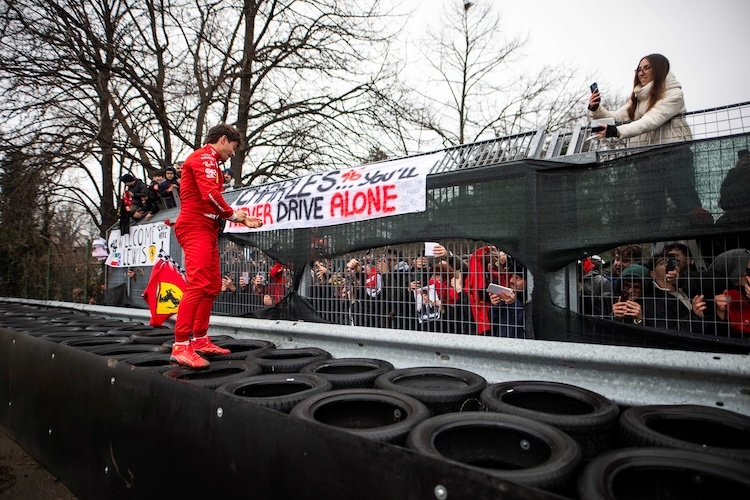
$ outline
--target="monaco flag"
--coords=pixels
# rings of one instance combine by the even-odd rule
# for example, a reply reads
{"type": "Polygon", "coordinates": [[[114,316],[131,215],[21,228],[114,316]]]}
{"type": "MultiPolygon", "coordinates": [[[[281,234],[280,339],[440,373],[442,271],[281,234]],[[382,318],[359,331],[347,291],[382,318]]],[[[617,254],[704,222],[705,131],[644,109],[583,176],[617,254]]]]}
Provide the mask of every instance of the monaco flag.
{"type": "Polygon", "coordinates": [[[150,326],[160,326],[171,316],[177,313],[186,283],[184,274],[177,263],[169,256],[160,253],[151,273],[148,284],[143,292],[142,296],[148,305],[151,313],[150,326]]]}

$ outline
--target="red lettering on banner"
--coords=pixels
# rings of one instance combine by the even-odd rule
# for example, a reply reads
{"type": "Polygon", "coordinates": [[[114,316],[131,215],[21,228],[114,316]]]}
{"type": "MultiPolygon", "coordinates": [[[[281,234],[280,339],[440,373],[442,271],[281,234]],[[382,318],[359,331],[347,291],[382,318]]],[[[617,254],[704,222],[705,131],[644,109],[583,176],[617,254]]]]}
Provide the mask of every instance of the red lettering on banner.
{"type": "Polygon", "coordinates": [[[395,200],[399,197],[394,191],[396,187],[395,185],[380,186],[370,187],[364,190],[355,191],[352,195],[349,191],[342,193],[336,193],[332,196],[330,204],[330,213],[331,217],[350,217],[364,213],[371,215],[374,213],[388,213],[396,211],[396,207],[389,203],[395,200]]]}
{"type": "Polygon", "coordinates": [[[265,204],[255,205],[252,208],[244,207],[242,209],[247,215],[261,219],[264,225],[273,224],[272,208],[270,203],[263,203],[265,204]]]}

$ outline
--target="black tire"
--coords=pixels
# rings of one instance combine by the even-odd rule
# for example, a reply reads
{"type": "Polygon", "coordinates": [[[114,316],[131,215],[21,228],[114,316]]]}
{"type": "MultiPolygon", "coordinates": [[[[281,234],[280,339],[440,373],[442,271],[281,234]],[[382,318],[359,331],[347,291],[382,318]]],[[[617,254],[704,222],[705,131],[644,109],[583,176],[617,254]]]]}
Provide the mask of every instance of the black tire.
{"type": "Polygon", "coordinates": [[[580,500],[670,499],[750,499],[750,466],[746,463],[718,456],[697,452],[665,448],[625,448],[604,453],[590,462],[578,477],[578,496],[580,500]]]}
{"type": "Polygon", "coordinates": [[[464,412],[439,415],[422,422],[411,431],[406,442],[407,447],[424,454],[444,460],[461,463],[505,480],[558,493],[572,493],[577,470],[582,460],[580,447],[575,440],[555,427],[528,418],[489,412],[464,412]]]}
{"type": "Polygon", "coordinates": [[[83,327],[68,326],[44,324],[38,324],[35,326],[30,325],[22,329],[28,334],[35,337],[43,337],[48,335],[57,334],[74,333],[80,336],[85,336],[90,333],[85,331],[83,327]]]}
{"type": "Polygon", "coordinates": [[[80,339],[88,339],[103,335],[102,333],[90,332],[64,332],[62,333],[47,333],[40,336],[39,338],[50,341],[59,343],[63,342],[67,340],[80,339]]]}
{"type": "Polygon", "coordinates": [[[89,350],[89,352],[112,359],[122,360],[137,354],[154,353],[158,352],[169,353],[168,349],[160,345],[155,345],[131,343],[126,343],[124,344],[115,344],[102,346],[89,350]]]}
{"type": "Polygon", "coordinates": [[[401,393],[375,389],[342,389],[327,392],[309,397],[298,404],[291,410],[290,415],[299,418],[324,424],[376,441],[400,445],[414,426],[429,417],[429,410],[425,405],[416,399],[401,393]]]}
{"type": "Polygon", "coordinates": [[[97,336],[93,336],[89,338],[80,338],[67,340],[60,342],[60,344],[74,347],[81,350],[88,351],[104,346],[120,344],[129,344],[133,341],[126,337],[111,337],[104,335],[99,335],[97,336]]]}
{"type": "MultiPolygon", "coordinates": [[[[109,331],[117,330],[120,328],[128,327],[139,328],[147,328],[145,324],[118,320],[111,320],[109,321],[104,321],[96,322],[85,328],[86,330],[91,331],[103,332],[109,335],[114,335],[109,331]]],[[[124,332],[115,334],[115,336],[128,336],[132,331],[128,333],[124,332]]]]}
{"type": "Polygon", "coordinates": [[[147,353],[134,354],[119,360],[131,365],[135,368],[148,370],[157,373],[162,374],[175,368],[175,366],[171,361],[171,353],[168,349],[167,351],[147,353]]]}
{"type": "Polygon", "coordinates": [[[709,453],[743,461],[750,462],[750,417],[719,408],[697,405],[650,405],[630,408],[622,413],[620,420],[620,438],[623,446],[653,447],[664,447],[709,453]]]}
{"type": "Polygon", "coordinates": [[[213,390],[222,385],[239,379],[263,373],[259,365],[249,361],[228,360],[212,362],[209,367],[199,370],[183,367],[174,368],[165,372],[164,376],[213,390]]]}
{"type": "Polygon", "coordinates": [[[565,432],[578,441],[581,446],[584,460],[588,460],[601,453],[614,447],[616,438],[619,412],[618,406],[606,397],[586,389],[562,383],[541,381],[513,381],[490,385],[481,392],[480,399],[485,410],[525,417],[551,425],[565,432]]]}
{"type": "Polygon", "coordinates": [[[301,373],[310,373],[318,375],[330,381],[334,389],[359,388],[373,388],[375,380],[382,374],[395,369],[389,361],[367,358],[338,358],[318,361],[307,365],[301,369],[301,373]]]}
{"type": "Polygon", "coordinates": [[[135,333],[154,330],[154,328],[148,325],[135,323],[122,323],[119,325],[115,325],[107,327],[105,331],[107,335],[112,336],[120,336],[129,337],[135,333]]]}
{"type": "MultiPolygon", "coordinates": [[[[210,338],[215,344],[217,341],[230,340],[234,340],[234,338],[230,336],[226,335],[211,335],[210,338]]],[[[162,345],[166,347],[171,350],[175,339],[173,337],[170,339],[165,341],[162,345]]]]}
{"type": "Polygon", "coordinates": [[[209,355],[208,359],[212,361],[217,360],[241,360],[245,359],[251,354],[256,354],[276,348],[275,344],[269,341],[249,339],[234,339],[230,338],[226,339],[213,340],[216,345],[231,351],[229,354],[217,355],[209,355]]]}
{"type": "Polygon", "coordinates": [[[130,336],[134,343],[138,344],[163,345],[166,341],[174,339],[174,330],[167,328],[157,328],[159,329],[145,330],[133,332],[130,336]]]}
{"type": "Polygon", "coordinates": [[[264,373],[299,373],[302,368],[311,363],[326,359],[332,358],[332,356],[328,351],[313,347],[305,348],[283,349],[271,349],[253,353],[247,356],[245,359],[256,363],[262,367],[264,373]]]}
{"type": "Polygon", "coordinates": [[[486,380],[479,375],[472,372],[456,368],[446,367],[417,367],[392,370],[380,375],[373,384],[375,388],[399,392],[415,398],[427,405],[433,415],[437,415],[450,412],[469,411],[479,409],[479,395],[487,384],[486,380]]]}
{"type": "Polygon", "coordinates": [[[324,378],[313,374],[304,374],[300,373],[294,374],[277,373],[258,375],[240,379],[223,385],[217,388],[216,391],[247,402],[274,409],[288,414],[294,406],[309,397],[331,390],[332,386],[330,382],[324,378]]]}

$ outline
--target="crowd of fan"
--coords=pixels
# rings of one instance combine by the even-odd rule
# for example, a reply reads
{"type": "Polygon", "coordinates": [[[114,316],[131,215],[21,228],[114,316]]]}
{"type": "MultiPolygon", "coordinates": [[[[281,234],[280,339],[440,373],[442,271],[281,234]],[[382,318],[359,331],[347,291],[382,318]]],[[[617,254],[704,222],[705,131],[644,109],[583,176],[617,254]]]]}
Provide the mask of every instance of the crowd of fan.
{"type": "MultiPolygon", "coordinates": [[[[129,173],[122,175],[120,180],[127,187],[123,193],[121,210],[123,215],[129,215],[132,223],[141,220],[149,221],[159,210],[179,207],[179,191],[182,162],[178,162],[174,165],[154,171],[149,184],[129,173]]],[[[231,169],[225,169],[223,173],[224,177],[224,191],[235,188],[234,175],[231,169]]]]}
{"type": "MultiPolygon", "coordinates": [[[[431,253],[415,252],[408,257],[399,249],[389,247],[345,259],[320,259],[313,261],[301,284],[300,291],[322,318],[333,323],[345,325],[518,338],[534,338],[530,313],[531,301],[530,278],[525,268],[514,258],[493,246],[486,245],[452,253],[440,244],[431,244],[431,253]]],[[[579,313],[644,327],[731,337],[747,338],[750,330],[750,252],[742,248],[729,250],[710,257],[702,256],[698,267],[687,245],[680,242],[656,245],[624,245],[614,250],[614,258],[608,263],[595,256],[581,261],[578,279],[579,313]]],[[[275,305],[292,290],[292,271],[279,262],[250,259],[250,265],[240,256],[231,265],[224,255],[225,270],[222,290],[237,297],[219,297],[219,312],[236,315],[238,303],[245,312],[275,305]]]]}
{"type": "Polygon", "coordinates": [[[621,246],[614,250],[614,257],[608,270],[601,259],[595,257],[582,259],[579,284],[579,306],[583,314],[612,318],[618,321],[655,328],[728,337],[747,338],[750,334],[750,251],[744,248],[735,248],[710,256],[701,255],[700,267],[692,256],[688,245],[677,242],[655,245],[655,250],[648,257],[640,244],[630,244],[621,246]]]}
{"type": "MultiPolygon", "coordinates": [[[[464,256],[455,255],[440,244],[430,244],[430,254],[406,258],[400,250],[387,248],[347,260],[319,259],[311,263],[311,268],[302,285],[304,295],[322,318],[333,323],[347,325],[522,338],[532,338],[531,321],[527,321],[529,304],[526,283],[526,270],[510,256],[492,246],[483,246],[464,256]],[[487,290],[491,283],[505,287],[494,292],[487,290]]],[[[227,252],[222,257],[225,268],[222,290],[243,299],[222,297],[217,302],[219,312],[232,313],[232,302],[238,302],[249,309],[276,305],[290,290],[292,283],[292,271],[280,263],[266,263],[244,258],[240,252],[227,252]]]]}

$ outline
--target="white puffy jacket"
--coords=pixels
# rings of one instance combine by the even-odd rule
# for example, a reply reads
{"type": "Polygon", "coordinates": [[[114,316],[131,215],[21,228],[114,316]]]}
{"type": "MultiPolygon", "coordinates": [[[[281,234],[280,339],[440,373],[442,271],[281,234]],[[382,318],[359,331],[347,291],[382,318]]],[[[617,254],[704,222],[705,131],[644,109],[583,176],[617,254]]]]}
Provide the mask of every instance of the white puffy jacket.
{"type": "Polygon", "coordinates": [[[681,85],[670,71],[666,78],[664,95],[651,109],[647,109],[653,81],[642,87],[638,84],[635,88],[634,92],[637,103],[632,122],[628,114],[631,99],[626,105],[615,111],[610,111],[600,105],[598,109],[592,113],[592,118],[602,118],[609,117],[614,118],[616,122],[630,122],[617,126],[618,136],[622,138],[629,138],[629,146],[635,146],[661,144],[692,140],[690,129],[683,115],[686,111],[681,85]]]}

